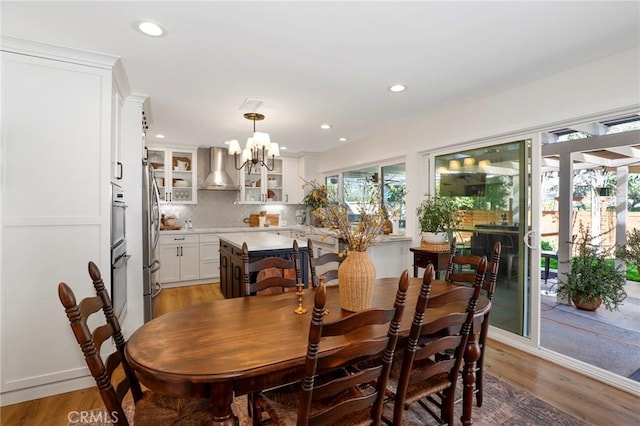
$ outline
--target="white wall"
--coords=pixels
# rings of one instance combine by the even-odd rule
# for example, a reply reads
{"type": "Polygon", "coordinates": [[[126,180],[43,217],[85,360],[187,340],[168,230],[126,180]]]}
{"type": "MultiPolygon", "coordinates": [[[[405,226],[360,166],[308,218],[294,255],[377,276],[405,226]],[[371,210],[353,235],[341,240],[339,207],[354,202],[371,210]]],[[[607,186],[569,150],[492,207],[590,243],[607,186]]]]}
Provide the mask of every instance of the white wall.
{"type": "Polygon", "coordinates": [[[507,133],[534,129],[605,112],[640,105],[640,49],[631,49],[491,96],[461,105],[448,108],[433,114],[410,118],[404,122],[393,125],[366,138],[351,142],[339,148],[323,153],[320,160],[320,173],[348,168],[406,154],[411,158],[412,154],[484,138],[488,138],[507,133]]]}

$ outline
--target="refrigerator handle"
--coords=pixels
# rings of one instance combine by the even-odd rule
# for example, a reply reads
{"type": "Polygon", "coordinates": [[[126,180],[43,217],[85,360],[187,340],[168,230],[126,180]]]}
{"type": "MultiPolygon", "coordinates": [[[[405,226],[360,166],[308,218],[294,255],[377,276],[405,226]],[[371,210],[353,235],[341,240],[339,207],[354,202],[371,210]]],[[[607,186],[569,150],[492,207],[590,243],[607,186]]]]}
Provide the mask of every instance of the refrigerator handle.
{"type": "Polygon", "coordinates": [[[150,266],[150,273],[154,273],[158,271],[159,270],[161,265],[159,261],[158,260],[154,260],[150,266]]]}
{"type": "Polygon", "coordinates": [[[160,294],[160,293],[163,289],[160,283],[158,282],[156,282],[154,286],[154,288],[152,292],[151,297],[154,298],[160,294]]]}

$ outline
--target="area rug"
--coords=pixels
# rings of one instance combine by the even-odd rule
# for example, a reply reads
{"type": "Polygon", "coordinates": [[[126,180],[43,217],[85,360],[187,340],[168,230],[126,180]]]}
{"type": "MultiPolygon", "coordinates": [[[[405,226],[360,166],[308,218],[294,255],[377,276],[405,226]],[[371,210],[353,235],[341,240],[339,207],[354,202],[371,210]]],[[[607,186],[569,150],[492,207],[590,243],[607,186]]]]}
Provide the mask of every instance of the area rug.
{"type": "MultiPolygon", "coordinates": [[[[474,404],[472,418],[476,426],[512,425],[525,426],[551,425],[558,426],[580,426],[589,424],[579,420],[526,392],[490,375],[485,374],[485,390],[483,406],[479,408],[474,404]]],[[[409,410],[405,411],[403,425],[412,426],[438,425],[418,404],[414,404],[409,410]]],[[[247,414],[247,407],[246,396],[234,398],[232,409],[238,418],[240,426],[247,426],[253,424],[247,414]]],[[[456,404],[456,424],[458,424],[462,409],[461,404],[456,404]]],[[[388,404],[385,408],[385,416],[392,419],[392,406],[388,404]]],[[[132,403],[128,403],[126,409],[128,418],[133,411],[132,403]]],[[[75,426],[86,425],[89,423],[68,423],[75,426]]],[[[102,426],[101,423],[94,422],[90,425],[102,426]]],[[[92,410],[96,413],[103,410],[92,410]]],[[[99,414],[92,419],[100,418],[99,414]]]]}

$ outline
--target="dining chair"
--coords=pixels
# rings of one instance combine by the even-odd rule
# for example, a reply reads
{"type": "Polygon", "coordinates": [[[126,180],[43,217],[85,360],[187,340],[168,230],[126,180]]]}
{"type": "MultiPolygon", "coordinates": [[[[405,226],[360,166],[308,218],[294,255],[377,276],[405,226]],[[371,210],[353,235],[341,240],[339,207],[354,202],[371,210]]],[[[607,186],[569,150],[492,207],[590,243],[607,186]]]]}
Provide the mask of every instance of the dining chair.
{"type": "Polygon", "coordinates": [[[315,287],[319,286],[320,277],[324,277],[324,282],[327,283],[338,278],[338,269],[345,257],[340,255],[340,253],[334,253],[330,252],[324,253],[316,257],[314,255],[314,250],[312,240],[308,238],[307,245],[309,256],[309,261],[311,281],[312,286],[315,287]],[[323,268],[321,274],[318,273],[319,266],[323,268]],[[326,269],[334,265],[336,269],[326,269]]]}
{"type": "Polygon", "coordinates": [[[264,392],[259,396],[262,405],[276,425],[292,425],[381,424],[385,390],[398,337],[398,332],[403,313],[409,281],[408,271],[404,270],[400,278],[393,307],[387,308],[376,307],[355,313],[334,321],[324,322],[324,309],[326,301],[326,287],[323,283],[316,289],[302,382],[264,392]],[[364,334],[371,326],[388,325],[388,332],[384,337],[372,338],[348,338],[364,334]],[[339,350],[327,350],[335,339],[349,342],[339,350]],[[359,368],[363,361],[367,361],[367,368],[359,368]]]}
{"type": "Polygon", "coordinates": [[[426,269],[418,298],[408,339],[404,351],[397,353],[394,359],[387,390],[393,397],[393,419],[384,418],[387,424],[402,425],[403,412],[416,402],[441,424],[454,425],[453,412],[456,388],[464,354],[470,334],[478,299],[481,291],[481,280],[486,268],[486,257],[482,257],[478,264],[477,280],[473,287],[460,286],[430,297],[433,272],[433,265],[429,264],[426,269]],[[426,308],[435,308],[461,301],[465,302],[464,308],[437,317],[428,322],[424,322],[426,308]],[[450,353],[450,356],[441,356],[442,353],[450,353]]]}
{"type": "Polygon", "coordinates": [[[253,262],[249,263],[249,253],[246,241],[242,246],[242,257],[244,274],[243,279],[245,295],[265,294],[295,290],[297,285],[302,282],[301,275],[298,244],[296,240],[293,241],[293,257],[288,259],[273,256],[263,258],[253,262]]]}
{"type": "Polygon", "coordinates": [[[71,288],[64,282],[59,283],[58,290],[59,299],[64,307],[74,335],[82,351],[89,369],[95,380],[111,423],[127,426],[132,422],[137,426],[168,424],[199,425],[211,424],[212,418],[211,402],[206,399],[187,399],[165,396],[147,391],[143,392],[140,383],[125,357],[125,342],[118,319],[115,315],[111,300],[105,288],[99,269],[93,262],[89,262],[88,268],[97,296],[85,298],[78,304],[71,288]],[[91,331],[87,323],[90,316],[101,310],[103,310],[105,322],[91,331]],[[102,344],[112,337],[117,349],[104,360],[100,355],[102,344]],[[127,418],[122,399],[130,393],[134,404],[133,418],[127,418]],[[116,377],[121,377],[120,372],[113,372],[121,366],[125,376],[117,382],[116,377]]]}
{"type": "MultiPolygon", "coordinates": [[[[475,385],[476,401],[478,407],[482,407],[483,397],[483,364],[485,352],[486,342],[489,326],[491,309],[489,307],[486,311],[482,320],[479,339],[480,351],[480,355],[476,363],[476,381],[475,385]]],[[[492,302],[496,287],[499,266],[502,246],[499,241],[494,244],[491,261],[487,263],[487,268],[488,279],[483,280],[482,290],[486,292],[487,299],[492,302]]]]}
{"type": "MultiPolygon", "coordinates": [[[[299,258],[299,249],[297,241],[293,241],[293,256],[289,259],[272,256],[263,258],[253,262],[249,262],[249,255],[247,243],[245,241],[242,246],[243,276],[245,295],[266,295],[274,293],[279,293],[296,290],[298,285],[302,283],[299,258]]],[[[260,392],[253,392],[248,395],[247,402],[247,408],[249,416],[252,417],[254,424],[259,424],[260,420],[258,417],[261,411],[257,405],[257,396],[260,392]]]]}
{"type": "Polygon", "coordinates": [[[483,255],[477,254],[469,253],[457,254],[457,238],[453,237],[450,244],[449,259],[445,275],[445,281],[471,284],[474,282],[476,273],[477,266],[482,256],[483,255]]]}
{"type": "MultiPolygon", "coordinates": [[[[457,256],[455,250],[455,237],[452,243],[450,253],[450,260],[445,278],[445,280],[463,284],[473,284],[477,274],[475,272],[478,263],[481,257],[477,255],[469,255],[457,256]]],[[[490,316],[490,309],[487,309],[481,319],[476,318],[473,325],[474,333],[479,329],[479,335],[478,342],[480,346],[480,355],[476,363],[476,381],[475,386],[476,402],[478,407],[482,406],[483,396],[483,366],[485,349],[489,326],[490,316]]],[[[491,260],[486,267],[486,275],[482,281],[482,289],[486,294],[487,298],[492,302],[495,291],[500,261],[502,246],[501,241],[496,241],[493,247],[491,260]]]]}

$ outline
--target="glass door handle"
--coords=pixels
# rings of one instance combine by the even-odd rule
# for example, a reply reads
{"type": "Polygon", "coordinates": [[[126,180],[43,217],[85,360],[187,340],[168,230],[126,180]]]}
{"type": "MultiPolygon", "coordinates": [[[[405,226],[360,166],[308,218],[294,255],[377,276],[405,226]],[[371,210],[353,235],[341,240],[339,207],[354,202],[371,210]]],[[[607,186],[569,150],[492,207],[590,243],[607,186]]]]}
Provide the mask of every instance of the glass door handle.
{"type": "Polygon", "coordinates": [[[524,234],[523,239],[524,244],[530,249],[535,249],[537,246],[536,239],[537,241],[537,233],[533,230],[529,230],[524,234]]]}

